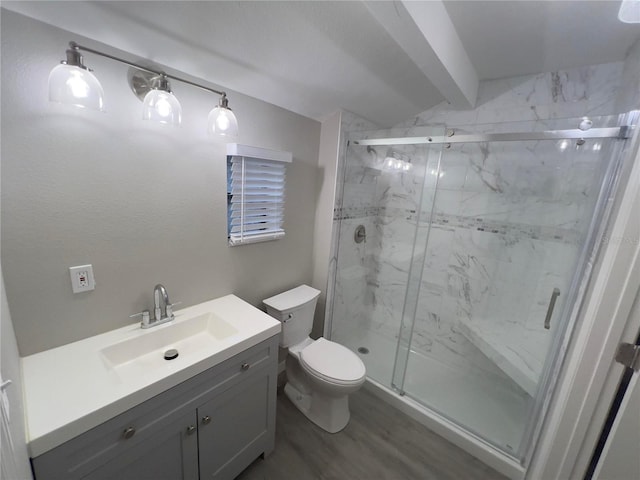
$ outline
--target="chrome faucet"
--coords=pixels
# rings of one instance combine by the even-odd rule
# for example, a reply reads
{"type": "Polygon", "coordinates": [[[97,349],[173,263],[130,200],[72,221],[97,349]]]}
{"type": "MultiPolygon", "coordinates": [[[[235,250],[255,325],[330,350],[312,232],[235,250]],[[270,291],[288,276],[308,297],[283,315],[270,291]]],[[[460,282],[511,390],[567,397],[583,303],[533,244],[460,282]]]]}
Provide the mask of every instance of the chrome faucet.
{"type": "Polygon", "coordinates": [[[145,310],[136,314],[129,316],[132,318],[138,316],[142,316],[141,328],[145,329],[168,322],[174,319],[173,306],[180,304],[182,302],[170,303],[166,288],[161,284],[157,284],[154,288],[154,318],[151,322],[149,310],[145,310]]]}
{"type": "Polygon", "coordinates": [[[157,284],[154,288],[154,316],[156,322],[161,320],[170,316],[173,317],[171,310],[168,294],[166,288],[161,284],[157,284]],[[161,298],[163,302],[165,309],[164,315],[162,314],[162,310],[160,304],[161,298]]]}

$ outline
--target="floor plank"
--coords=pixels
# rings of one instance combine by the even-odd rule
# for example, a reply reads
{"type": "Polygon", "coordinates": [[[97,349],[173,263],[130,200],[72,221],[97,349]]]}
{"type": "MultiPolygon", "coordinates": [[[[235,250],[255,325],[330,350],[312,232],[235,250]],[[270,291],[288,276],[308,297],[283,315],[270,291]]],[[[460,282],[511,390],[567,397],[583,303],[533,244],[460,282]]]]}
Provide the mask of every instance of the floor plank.
{"type": "Polygon", "coordinates": [[[396,409],[395,409],[363,389],[350,396],[351,418],[349,425],[341,432],[330,435],[305,418],[282,393],[278,395],[275,450],[267,459],[258,459],[239,476],[237,480],[373,480],[507,480],[505,477],[396,409]]]}

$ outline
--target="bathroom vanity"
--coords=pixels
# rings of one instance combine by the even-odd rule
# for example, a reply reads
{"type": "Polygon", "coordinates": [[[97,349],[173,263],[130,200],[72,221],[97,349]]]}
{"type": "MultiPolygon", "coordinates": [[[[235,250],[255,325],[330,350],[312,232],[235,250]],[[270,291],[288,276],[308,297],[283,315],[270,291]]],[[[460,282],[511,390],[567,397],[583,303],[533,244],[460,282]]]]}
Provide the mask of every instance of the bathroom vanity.
{"type": "Polygon", "coordinates": [[[270,453],[274,446],[279,322],[232,295],[176,312],[175,322],[143,331],[134,325],[23,359],[30,453],[36,480],[65,479],[232,479],[260,455],[270,453]],[[162,350],[176,347],[180,354],[174,361],[163,360],[162,350]],[[64,383],[43,396],[57,382],[64,383]]]}

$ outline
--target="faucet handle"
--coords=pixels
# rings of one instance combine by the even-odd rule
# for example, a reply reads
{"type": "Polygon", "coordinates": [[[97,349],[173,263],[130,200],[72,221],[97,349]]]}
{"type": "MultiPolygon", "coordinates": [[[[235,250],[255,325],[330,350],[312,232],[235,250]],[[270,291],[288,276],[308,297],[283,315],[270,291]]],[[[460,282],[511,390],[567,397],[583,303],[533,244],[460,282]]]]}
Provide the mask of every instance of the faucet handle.
{"type": "Polygon", "coordinates": [[[173,312],[173,308],[174,306],[182,304],[182,302],[181,301],[172,303],[166,305],[166,316],[168,317],[172,317],[174,316],[173,312]]]}
{"type": "Polygon", "coordinates": [[[143,327],[145,327],[149,325],[150,321],[150,314],[149,310],[145,310],[129,316],[129,317],[132,318],[139,316],[142,316],[142,321],[141,323],[143,327]]]}

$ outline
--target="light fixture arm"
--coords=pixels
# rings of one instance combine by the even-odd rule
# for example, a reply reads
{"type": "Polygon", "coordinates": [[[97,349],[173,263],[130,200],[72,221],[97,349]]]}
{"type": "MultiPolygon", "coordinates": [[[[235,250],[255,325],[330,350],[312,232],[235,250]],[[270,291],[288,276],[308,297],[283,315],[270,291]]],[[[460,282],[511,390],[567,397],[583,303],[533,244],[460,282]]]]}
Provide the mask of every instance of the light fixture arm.
{"type": "Polygon", "coordinates": [[[221,96],[221,102],[226,101],[226,92],[216,90],[176,76],[168,74],[162,71],[154,70],[109,54],[84,46],[80,45],[73,41],[69,41],[70,48],[67,51],[67,64],[79,66],[86,69],[82,63],[82,55],[78,52],[83,51],[92,53],[127,65],[156,75],[160,77],[170,78],[199,88],[221,96]]]}

